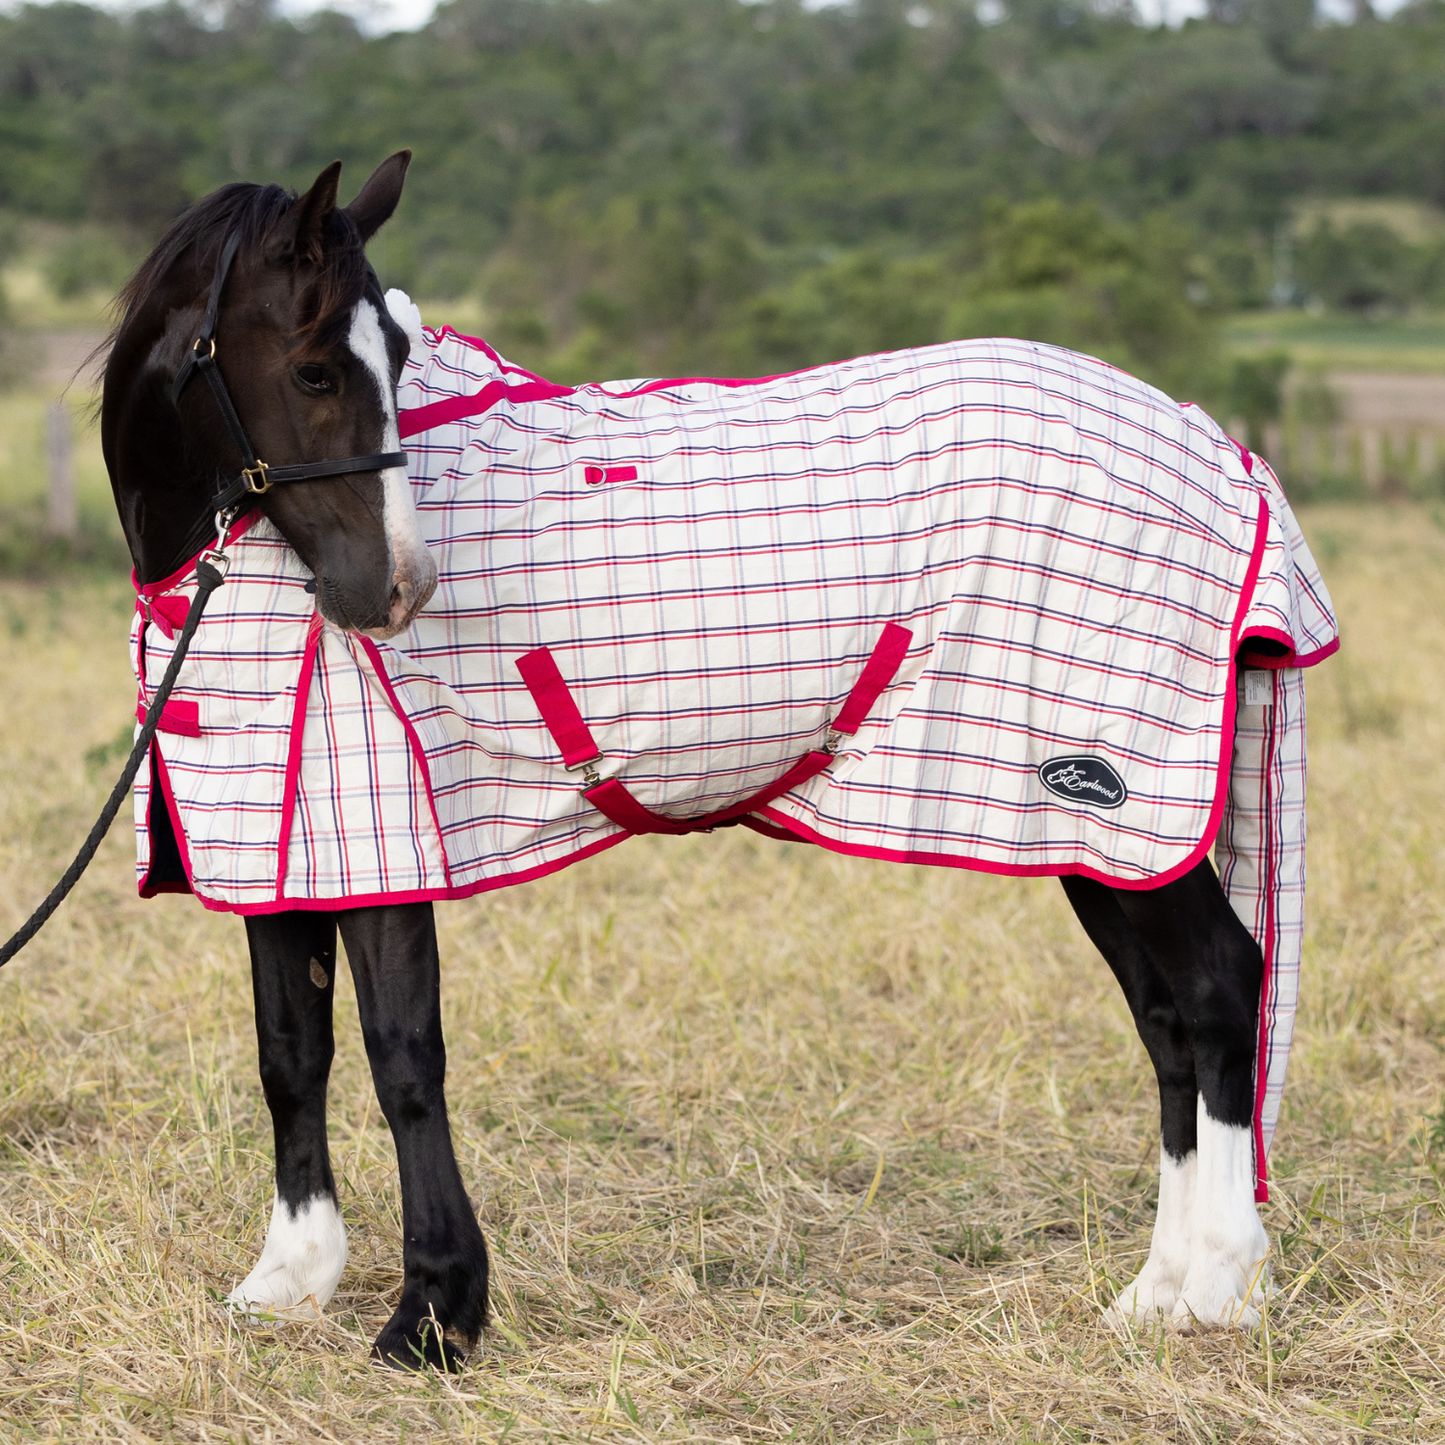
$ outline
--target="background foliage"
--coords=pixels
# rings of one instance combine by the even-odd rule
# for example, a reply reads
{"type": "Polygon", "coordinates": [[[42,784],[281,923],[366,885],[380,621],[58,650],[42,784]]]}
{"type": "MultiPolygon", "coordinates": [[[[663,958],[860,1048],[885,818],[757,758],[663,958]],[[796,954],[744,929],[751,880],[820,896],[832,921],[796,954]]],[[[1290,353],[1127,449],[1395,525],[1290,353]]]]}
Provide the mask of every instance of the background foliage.
{"type": "Polygon", "coordinates": [[[75,2],[24,7],[0,19],[0,208],[70,227],[45,266],[58,295],[114,285],[140,250],[187,200],[237,177],[304,185],[337,154],[359,172],[402,144],[417,152],[406,206],[375,248],[382,277],[432,301],[474,297],[503,350],[561,377],[705,369],[750,373],[974,332],[1015,332],[1093,350],[1183,394],[1218,398],[1231,383],[1211,344],[1211,318],[1230,309],[1309,299],[1340,310],[1401,310],[1445,302],[1445,237],[1320,208],[1304,229],[1297,210],[1306,198],[1381,197],[1445,204],[1445,3],[1421,0],[1387,20],[1322,23],[1307,0],[1217,0],[1208,19],[1152,30],[1113,0],[1017,0],[976,13],[973,0],[869,0],[816,10],[785,0],[449,0],[421,32],[368,37],[338,14],[282,20],[261,0],[237,0],[222,11],[167,3],[119,17],[75,2]]]}

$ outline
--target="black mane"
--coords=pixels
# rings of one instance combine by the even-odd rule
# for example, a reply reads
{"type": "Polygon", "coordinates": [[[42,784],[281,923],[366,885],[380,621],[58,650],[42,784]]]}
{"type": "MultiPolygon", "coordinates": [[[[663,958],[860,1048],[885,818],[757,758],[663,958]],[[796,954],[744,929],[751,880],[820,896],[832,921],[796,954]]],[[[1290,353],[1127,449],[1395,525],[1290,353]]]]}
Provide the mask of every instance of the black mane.
{"type": "MultiPolygon", "coordinates": [[[[200,199],[178,217],[116,298],[117,322],[107,342],[106,350],[166,283],[174,267],[192,253],[206,273],[227,237],[237,231],[242,238],[237,260],[244,262],[258,251],[297,201],[297,194],[276,184],[231,183],[200,199]]],[[[322,341],[333,327],[345,321],[366,289],[369,273],[361,235],[351,216],[339,206],[324,221],[321,255],[314,259],[314,275],[308,287],[299,347],[322,341]]]]}

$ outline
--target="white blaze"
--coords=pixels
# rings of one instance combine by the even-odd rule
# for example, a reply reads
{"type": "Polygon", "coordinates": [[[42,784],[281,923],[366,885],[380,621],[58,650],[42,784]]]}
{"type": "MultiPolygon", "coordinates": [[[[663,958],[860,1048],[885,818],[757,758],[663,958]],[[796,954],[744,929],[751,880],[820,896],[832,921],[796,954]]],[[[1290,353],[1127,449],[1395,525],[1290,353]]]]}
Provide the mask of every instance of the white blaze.
{"type": "MultiPolygon", "coordinates": [[[[429,594],[435,579],[435,569],[422,537],[406,467],[393,467],[380,472],[383,485],[383,523],[386,534],[395,584],[409,584],[417,594],[429,594]]],[[[383,433],[379,449],[384,452],[400,450],[396,401],[385,338],[378,312],[371,302],[363,299],[354,310],[347,345],[368,370],[376,383],[383,415],[383,433]]]]}

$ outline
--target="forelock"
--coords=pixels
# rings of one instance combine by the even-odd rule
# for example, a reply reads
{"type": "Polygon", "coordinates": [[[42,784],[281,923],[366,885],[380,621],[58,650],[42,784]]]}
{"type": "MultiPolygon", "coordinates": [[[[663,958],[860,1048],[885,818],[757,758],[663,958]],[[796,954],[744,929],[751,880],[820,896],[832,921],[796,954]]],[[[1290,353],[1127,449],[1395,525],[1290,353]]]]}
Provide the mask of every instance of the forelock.
{"type": "MultiPolygon", "coordinates": [[[[260,254],[298,200],[297,194],[278,186],[234,182],[197,201],[174,222],[119,295],[116,304],[117,321],[109,339],[112,343],[125,327],[163,289],[176,266],[191,255],[208,271],[229,235],[240,235],[238,258],[244,262],[260,254]]],[[[324,223],[320,258],[305,263],[310,273],[302,296],[296,351],[330,346],[343,339],[352,311],[367,289],[370,273],[360,232],[349,214],[337,207],[324,223]]]]}

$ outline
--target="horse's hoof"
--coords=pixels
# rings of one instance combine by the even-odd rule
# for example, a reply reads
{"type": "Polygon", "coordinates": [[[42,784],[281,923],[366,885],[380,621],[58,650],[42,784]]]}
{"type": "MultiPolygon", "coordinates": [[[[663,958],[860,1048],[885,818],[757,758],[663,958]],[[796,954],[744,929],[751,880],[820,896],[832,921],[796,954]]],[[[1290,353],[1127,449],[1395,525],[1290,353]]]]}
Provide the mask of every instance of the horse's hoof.
{"type": "Polygon", "coordinates": [[[309,1294],[303,1299],[291,1305],[278,1305],[245,1297],[238,1291],[226,1298],[225,1305],[234,1320],[245,1324],[268,1325],[291,1323],[314,1323],[324,1319],[324,1310],[314,1294],[309,1294]]]}
{"type": "Polygon", "coordinates": [[[1179,1298],[1182,1273],[1175,1275],[1160,1266],[1151,1258],[1138,1275],[1103,1312],[1103,1320],[1106,1326],[1122,1334],[1127,1334],[1132,1330],[1153,1325],[1169,1318],[1179,1298]]]}
{"type": "Polygon", "coordinates": [[[371,1356],[373,1362],[391,1369],[418,1371],[426,1369],[436,1369],[448,1373],[459,1373],[465,1361],[465,1353],[446,1339],[444,1330],[431,1315],[403,1319],[400,1309],[378,1336],[372,1347],[371,1356]]]}
{"type": "Polygon", "coordinates": [[[1176,1333],[1189,1334],[1202,1329],[1234,1329],[1244,1332],[1251,1332],[1260,1326],[1264,1296],[1256,1289],[1247,1300],[1236,1294],[1213,1299],[1197,1308],[1191,1304],[1187,1295],[1180,1297],[1169,1319],[1169,1328],[1176,1333]]]}

